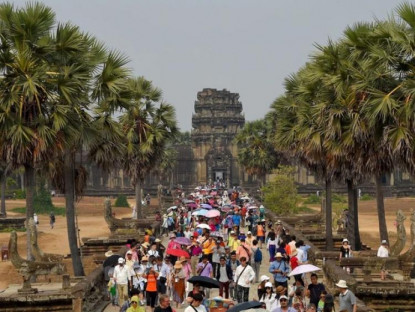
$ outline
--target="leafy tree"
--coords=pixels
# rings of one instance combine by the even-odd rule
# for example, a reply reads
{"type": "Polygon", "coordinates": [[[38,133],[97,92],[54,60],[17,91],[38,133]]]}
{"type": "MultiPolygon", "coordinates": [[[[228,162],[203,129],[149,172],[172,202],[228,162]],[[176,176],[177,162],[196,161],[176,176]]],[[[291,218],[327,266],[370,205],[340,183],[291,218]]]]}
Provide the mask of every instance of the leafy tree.
{"type": "Polygon", "coordinates": [[[265,184],[261,189],[263,193],[265,206],[269,209],[280,215],[285,215],[297,213],[299,209],[298,205],[299,201],[297,190],[293,176],[294,172],[295,172],[294,168],[282,166],[274,171],[275,177],[273,180],[265,184]]]}

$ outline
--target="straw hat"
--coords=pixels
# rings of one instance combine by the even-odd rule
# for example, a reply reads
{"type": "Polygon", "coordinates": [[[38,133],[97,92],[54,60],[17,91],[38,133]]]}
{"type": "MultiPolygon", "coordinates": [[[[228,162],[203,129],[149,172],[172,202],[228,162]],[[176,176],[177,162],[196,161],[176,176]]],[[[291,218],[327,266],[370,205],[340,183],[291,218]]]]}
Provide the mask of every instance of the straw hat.
{"type": "Polygon", "coordinates": [[[143,256],[141,260],[142,261],[148,261],[149,260],[147,256],[143,256]]]}
{"type": "Polygon", "coordinates": [[[182,269],[183,265],[182,265],[181,261],[176,261],[175,265],[174,266],[175,269],[182,269]]]}
{"type": "Polygon", "coordinates": [[[181,256],[179,260],[181,261],[179,262],[186,262],[187,261],[186,257],[182,256],[181,256]]]}
{"type": "Polygon", "coordinates": [[[337,287],[342,288],[348,288],[347,284],[345,280],[339,280],[339,281],[336,285],[337,287]]]}
{"type": "Polygon", "coordinates": [[[275,257],[278,258],[282,258],[283,257],[281,253],[279,252],[277,252],[275,257]]]}
{"type": "Polygon", "coordinates": [[[105,257],[109,257],[113,255],[114,254],[112,250],[108,250],[105,254],[105,257]]]}
{"type": "Polygon", "coordinates": [[[155,240],[156,243],[158,243],[162,241],[158,238],[156,239],[155,240]]]}
{"type": "Polygon", "coordinates": [[[284,286],[280,285],[276,288],[276,293],[281,293],[285,291],[286,289],[284,286]]]}

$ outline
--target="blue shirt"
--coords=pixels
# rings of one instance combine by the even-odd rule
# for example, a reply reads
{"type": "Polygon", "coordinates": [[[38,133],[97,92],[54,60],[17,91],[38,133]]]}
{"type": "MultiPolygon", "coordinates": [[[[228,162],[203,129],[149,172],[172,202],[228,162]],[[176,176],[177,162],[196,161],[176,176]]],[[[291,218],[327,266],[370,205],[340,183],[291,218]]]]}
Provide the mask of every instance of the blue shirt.
{"type": "Polygon", "coordinates": [[[300,247],[299,248],[304,251],[303,256],[302,262],[308,261],[308,251],[311,247],[309,245],[305,245],[300,247]]]}
{"type": "Polygon", "coordinates": [[[287,263],[283,260],[279,261],[276,260],[272,262],[269,269],[269,272],[273,274],[274,276],[275,281],[280,282],[286,282],[287,280],[287,276],[283,275],[284,273],[288,274],[289,270],[289,267],[287,263]],[[274,270],[281,270],[281,272],[274,273],[274,270]]]}
{"type": "Polygon", "coordinates": [[[233,225],[238,226],[240,225],[241,219],[240,215],[233,215],[232,219],[233,223],[233,225]]]}

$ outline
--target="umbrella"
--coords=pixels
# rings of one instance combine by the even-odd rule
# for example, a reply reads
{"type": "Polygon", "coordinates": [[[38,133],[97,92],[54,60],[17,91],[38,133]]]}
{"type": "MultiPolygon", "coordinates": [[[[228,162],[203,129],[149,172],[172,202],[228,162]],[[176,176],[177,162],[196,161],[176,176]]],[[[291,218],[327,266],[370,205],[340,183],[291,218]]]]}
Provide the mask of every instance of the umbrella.
{"type": "Polygon", "coordinates": [[[191,258],[190,257],[189,253],[184,250],[180,249],[167,249],[166,253],[169,255],[175,256],[177,257],[181,257],[183,256],[187,258],[191,258]]]}
{"type": "Polygon", "coordinates": [[[118,265],[118,259],[122,256],[115,254],[113,255],[109,256],[111,257],[106,258],[103,264],[103,267],[110,266],[114,266],[118,265]]]}
{"type": "Polygon", "coordinates": [[[194,203],[194,201],[189,199],[185,199],[184,198],[183,203],[187,204],[194,203]]]}
{"type": "Polygon", "coordinates": [[[258,301],[247,301],[249,302],[244,302],[236,305],[230,308],[227,312],[239,312],[255,308],[260,308],[262,305],[262,303],[258,301]]]}
{"type": "Polygon", "coordinates": [[[242,311],[244,312],[267,312],[267,310],[263,308],[250,308],[252,309],[244,310],[242,311]]]}
{"type": "Polygon", "coordinates": [[[210,230],[211,229],[209,225],[205,224],[201,223],[203,224],[198,224],[197,227],[199,228],[206,229],[210,230]]]}
{"type": "Polygon", "coordinates": [[[248,197],[244,196],[245,197],[241,197],[240,199],[245,200],[252,200],[248,197]]]}
{"type": "Polygon", "coordinates": [[[258,207],[256,206],[250,206],[248,207],[249,211],[251,209],[258,209],[258,207]]]}
{"type": "Polygon", "coordinates": [[[222,211],[227,212],[231,210],[233,208],[228,206],[224,206],[220,208],[222,211]]]}
{"type": "Polygon", "coordinates": [[[223,234],[218,231],[214,231],[210,233],[210,236],[215,237],[223,237],[223,234]]]}
{"type": "Polygon", "coordinates": [[[198,284],[202,287],[211,288],[219,288],[219,282],[215,279],[203,276],[194,276],[187,280],[188,282],[193,284],[197,283],[198,284]]]}
{"type": "Polygon", "coordinates": [[[190,239],[189,239],[186,237],[178,237],[175,239],[173,240],[181,245],[191,245],[191,243],[190,239]]]}
{"type": "Polygon", "coordinates": [[[208,204],[201,204],[201,207],[207,209],[212,209],[212,206],[208,204]]]}
{"type": "Polygon", "coordinates": [[[211,209],[213,210],[208,211],[205,216],[208,218],[212,218],[220,216],[220,211],[215,209],[211,209]]]}
{"type": "Polygon", "coordinates": [[[194,203],[191,203],[187,204],[188,207],[193,208],[197,208],[197,204],[193,202],[194,203]]]}
{"type": "Polygon", "coordinates": [[[200,209],[195,211],[191,214],[194,216],[205,216],[207,214],[208,210],[204,209],[200,209]]]}
{"type": "Polygon", "coordinates": [[[305,273],[317,271],[321,270],[321,269],[313,265],[309,264],[303,264],[298,266],[288,274],[290,275],[288,276],[292,276],[305,273]]]}

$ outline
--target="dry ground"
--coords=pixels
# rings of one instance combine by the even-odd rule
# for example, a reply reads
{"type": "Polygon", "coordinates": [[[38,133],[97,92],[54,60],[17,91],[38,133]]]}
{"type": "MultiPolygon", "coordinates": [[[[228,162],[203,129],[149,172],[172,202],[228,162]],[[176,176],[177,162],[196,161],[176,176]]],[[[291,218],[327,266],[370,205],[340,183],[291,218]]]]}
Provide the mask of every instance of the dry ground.
{"type": "MultiPolygon", "coordinates": [[[[104,208],[103,204],[104,198],[90,197],[84,197],[78,205],[78,219],[81,237],[104,237],[109,235],[109,230],[103,216],[104,212],[104,208]]],[[[49,219],[47,215],[40,215],[38,228],[39,232],[39,246],[43,251],[51,253],[69,254],[69,248],[66,236],[66,219],[62,216],[57,216],[54,230],[49,228],[49,219]]],[[[369,245],[373,248],[377,248],[379,244],[379,234],[375,200],[359,202],[359,222],[362,241],[369,245]]],[[[401,209],[407,217],[405,224],[407,231],[407,248],[409,247],[410,235],[410,213],[412,208],[415,207],[415,198],[402,198],[398,199],[390,198],[386,198],[385,202],[388,230],[393,232],[390,236],[391,243],[395,242],[396,236],[395,218],[397,209],[401,209]]],[[[21,279],[10,262],[0,262],[0,275],[2,278],[0,281],[0,291],[5,288],[10,283],[20,283],[21,279]]],[[[19,238],[19,251],[20,255],[25,256],[25,233],[22,232],[18,234],[19,238]]],[[[131,216],[131,210],[127,208],[115,208],[116,215],[118,218],[131,216]]],[[[6,202],[8,210],[14,207],[21,207],[25,204],[23,200],[11,200],[6,202]]],[[[0,233],[0,246],[7,245],[10,233],[0,233]]],[[[64,198],[53,198],[55,206],[64,206],[64,198]]],[[[93,267],[92,263],[85,263],[87,274],[93,267]]],[[[8,211],[9,215],[16,215],[15,213],[8,211]]],[[[71,266],[68,262],[68,268],[71,273],[71,266]]]]}

